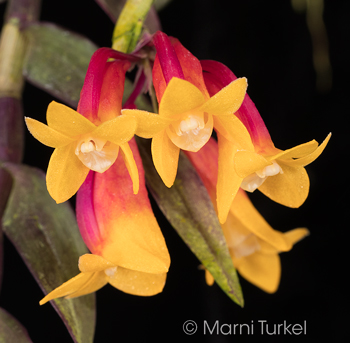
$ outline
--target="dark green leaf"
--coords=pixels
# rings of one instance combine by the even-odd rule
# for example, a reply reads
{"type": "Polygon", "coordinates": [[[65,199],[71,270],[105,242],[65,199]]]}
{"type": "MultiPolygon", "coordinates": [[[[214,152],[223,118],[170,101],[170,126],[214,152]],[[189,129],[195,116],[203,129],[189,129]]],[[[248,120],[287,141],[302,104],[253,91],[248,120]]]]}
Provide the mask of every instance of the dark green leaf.
{"type": "Polygon", "coordinates": [[[26,329],[11,315],[6,311],[0,307],[0,343],[11,343],[15,342],[18,343],[32,343],[31,339],[30,339],[26,329]]]}
{"type": "Polygon", "coordinates": [[[144,166],[146,176],[147,184],[152,194],[158,205],[168,220],[184,241],[201,262],[210,272],[218,284],[229,297],[238,304],[243,306],[243,297],[237,275],[231,259],[221,227],[214,209],[208,194],[201,180],[191,164],[184,154],[180,153],[179,165],[177,175],[174,185],[170,188],[166,187],[156,171],[153,164],[150,152],[150,142],[142,139],[138,139],[138,143],[144,166]]]}
{"type": "Polygon", "coordinates": [[[25,29],[25,33],[28,38],[28,47],[23,70],[25,76],[28,81],[58,98],[71,106],[76,108],[78,103],[85,76],[91,56],[98,47],[86,38],[52,24],[34,24],[25,29]]]}
{"type": "MultiPolygon", "coordinates": [[[[4,162],[3,167],[12,175],[13,185],[11,193],[3,218],[3,226],[4,232],[14,245],[34,277],[43,290],[45,294],[52,290],[79,273],[77,265],[79,256],[88,252],[79,233],[74,214],[68,203],[57,204],[49,195],[46,189],[45,176],[40,170],[21,165],[17,165],[4,162]]],[[[73,299],[56,299],[52,304],[63,320],[75,342],[84,343],[93,341],[95,322],[95,295],[88,295],[73,299]]]]}

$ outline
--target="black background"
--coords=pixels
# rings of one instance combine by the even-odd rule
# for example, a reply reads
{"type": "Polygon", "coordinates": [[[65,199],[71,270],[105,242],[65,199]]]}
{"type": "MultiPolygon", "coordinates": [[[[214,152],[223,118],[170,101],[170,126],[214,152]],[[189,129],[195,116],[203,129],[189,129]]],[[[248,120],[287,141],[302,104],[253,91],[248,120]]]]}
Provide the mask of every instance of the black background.
{"type": "MultiPolygon", "coordinates": [[[[325,1],[324,19],[328,35],[333,76],[333,85],[329,92],[316,91],[316,77],[312,62],[312,41],[307,27],[305,14],[295,12],[289,1],[271,1],[249,0],[244,1],[175,0],[159,13],[164,31],[176,37],[199,59],[213,59],[224,63],[238,76],[247,76],[249,84],[248,92],[258,108],[278,149],[286,149],[313,139],[321,142],[329,132],[333,133],[330,143],[319,159],[307,167],[311,182],[310,196],[300,209],[289,209],[274,203],[256,191],[251,198],[256,206],[275,229],[285,231],[298,227],[307,227],[312,234],[296,245],[291,252],[281,254],[282,266],[282,279],[278,292],[270,296],[241,278],[245,302],[243,309],[232,302],[216,285],[209,287],[205,284],[203,271],[198,269],[199,262],[189,250],[157,209],[155,210],[164,234],[172,260],[166,286],[162,294],[148,298],[137,297],[125,294],[108,285],[97,292],[97,318],[95,342],[118,342],[151,340],[155,342],[173,341],[204,342],[260,342],[264,341],[303,342],[316,342],[321,339],[337,342],[346,342],[349,320],[346,274],[348,274],[349,226],[347,219],[348,205],[348,147],[347,140],[349,121],[348,99],[349,95],[349,26],[350,2],[346,0],[325,1]],[[307,322],[307,334],[299,336],[259,336],[258,320],[266,320],[270,324],[307,322]],[[254,335],[202,335],[204,319],[211,325],[217,320],[222,324],[255,323],[254,335]],[[182,330],[183,323],[190,319],[196,321],[200,329],[192,336],[186,336],[182,330]]],[[[5,261],[0,303],[26,327],[33,342],[70,342],[71,338],[58,316],[49,304],[39,307],[38,301],[44,296],[11,244],[5,238],[5,261]]],[[[43,0],[41,20],[53,22],[84,35],[100,46],[109,46],[114,24],[93,0],[77,1],[55,1],[43,0]]],[[[27,84],[23,95],[25,115],[35,118],[43,117],[51,96],[27,84]]],[[[34,144],[32,138],[27,132],[24,163],[46,169],[51,150],[34,144]]],[[[1,16],[6,4],[0,4],[1,16]]]]}

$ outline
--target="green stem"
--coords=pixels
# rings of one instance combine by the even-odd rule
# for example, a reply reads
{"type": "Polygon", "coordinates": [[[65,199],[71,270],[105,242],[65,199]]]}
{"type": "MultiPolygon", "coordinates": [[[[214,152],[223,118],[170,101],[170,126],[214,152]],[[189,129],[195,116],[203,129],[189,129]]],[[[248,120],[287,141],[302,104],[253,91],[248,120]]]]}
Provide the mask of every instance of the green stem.
{"type": "MultiPolygon", "coordinates": [[[[23,130],[24,121],[23,118],[23,109],[21,99],[24,81],[22,76],[23,62],[26,46],[25,39],[21,29],[30,23],[38,19],[39,15],[41,0],[9,0],[6,9],[5,23],[2,30],[0,40],[0,160],[18,163],[22,160],[24,139],[23,130]]],[[[2,217],[12,185],[12,178],[5,170],[0,168],[0,218],[2,217]]],[[[2,225],[0,220],[0,283],[2,276],[2,225]]]]}

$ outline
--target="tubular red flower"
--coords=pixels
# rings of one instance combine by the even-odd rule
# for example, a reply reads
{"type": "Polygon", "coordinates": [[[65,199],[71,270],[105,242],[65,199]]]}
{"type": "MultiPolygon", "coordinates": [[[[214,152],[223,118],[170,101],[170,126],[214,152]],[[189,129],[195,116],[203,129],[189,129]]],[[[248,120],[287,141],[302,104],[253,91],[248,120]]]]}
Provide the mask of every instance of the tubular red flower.
{"type": "Polygon", "coordinates": [[[108,48],[101,48],[95,52],[91,59],[81,94],[77,112],[64,105],[53,102],[49,105],[47,112],[47,126],[31,118],[26,118],[27,127],[34,137],[44,144],[55,148],[50,160],[47,173],[47,187],[50,194],[58,203],[66,201],[75,194],[86,178],[90,169],[102,173],[113,164],[121,150],[130,170],[134,183],[134,193],[138,192],[138,178],[137,169],[127,142],[133,137],[137,124],[134,118],[121,116],[121,105],[126,71],[130,66],[131,61],[137,61],[136,57],[120,53],[108,48]]]}
{"type": "Polygon", "coordinates": [[[154,42],[157,52],[152,71],[155,90],[159,105],[159,114],[136,110],[123,110],[121,113],[135,117],[138,122],[137,135],[146,138],[152,138],[152,155],[155,166],[166,186],[171,187],[175,179],[180,149],[187,151],[199,151],[211,136],[214,127],[220,130],[224,127],[234,138],[238,147],[243,148],[252,146],[248,131],[233,113],[237,111],[243,100],[247,86],[247,80],[243,78],[234,81],[212,97],[210,97],[205,84],[201,65],[198,59],[182,46],[177,39],[169,37],[161,32],[157,32],[154,37],[154,42]]]}
{"type": "Polygon", "coordinates": [[[134,138],[130,143],[130,147],[134,156],[139,171],[140,189],[137,195],[133,194],[133,185],[126,165],[123,158],[119,156],[114,164],[105,173],[101,174],[91,171],[82,186],[78,191],[76,209],[79,228],[84,241],[92,254],[87,254],[80,257],[79,264],[80,274],[49,293],[39,304],[44,303],[55,298],[64,296],[70,298],[90,293],[96,291],[108,283],[120,290],[135,295],[150,296],[161,292],[165,284],[166,278],[170,263],[170,257],[164,239],[157,222],[153,214],[145,184],[142,163],[134,138]]]}
{"type": "MultiPolygon", "coordinates": [[[[223,231],[233,263],[241,275],[249,281],[267,292],[271,293],[276,291],[279,285],[281,270],[279,252],[289,251],[293,245],[308,234],[308,230],[304,228],[295,229],[285,233],[278,232],[271,227],[254,207],[245,192],[240,189],[234,199],[229,212],[227,220],[222,226],[223,231]]],[[[210,139],[208,143],[198,153],[186,152],[186,153],[202,180],[210,196],[215,208],[216,202],[215,195],[215,191],[218,175],[218,145],[214,139],[210,139]]],[[[214,280],[207,270],[206,272],[206,279],[208,284],[212,284],[214,280]]]]}
{"type": "MultiPolygon", "coordinates": [[[[235,113],[237,117],[246,127],[249,133],[255,148],[256,152],[274,153],[278,151],[274,146],[267,128],[261,116],[254,103],[246,92],[245,97],[241,106],[235,113]]],[[[237,79],[234,73],[230,69],[220,62],[209,60],[202,60],[201,65],[203,69],[203,76],[210,96],[214,95],[233,81],[237,79]]]]}
{"type": "MultiPolygon", "coordinates": [[[[322,153],[330,138],[330,133],[321,145],[314,140],[284,151],[278,149],[274,146],[269,133],[257,109],[247,93],[242,104],[235,114],[247,128],[253,143],[253,148],[239,149],[235,146],[234,137],[228,133],[223,125],[218,131],[219,155],[219,172],[217,197],[220,223],[224,223],[235,195],[240,187],[250,192],[258,189],[271,199],[283,205],[295,208],[301,206],[307,198],[309,190],[309,181],[307,173],[304,167],[312,162],[322,153]],[[225,189],[220,192],[221,184],[227,185],[225,189]]],[[[206,85],[211,96],[216,94],[236,77],[228,68],[219,62],[211,61],[202,61],[203,73],[206,85]]]]}

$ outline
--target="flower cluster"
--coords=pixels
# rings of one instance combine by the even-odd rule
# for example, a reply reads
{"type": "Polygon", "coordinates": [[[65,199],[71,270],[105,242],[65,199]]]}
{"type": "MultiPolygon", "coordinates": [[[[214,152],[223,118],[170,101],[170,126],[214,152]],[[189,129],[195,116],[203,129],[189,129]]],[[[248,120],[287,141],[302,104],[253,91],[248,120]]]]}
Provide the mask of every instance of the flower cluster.
{"type": "MultiPolygon", "coordinates": [[[[278,287],[281,269],[278,253],[290,250],[294,244],[308,234],[308,229],[300,228],[284,233],[272,229],[251,203],[245,191],[252,192],[258,189],[272,200],[289,207],[300,207],[309,194],[309,179],[304,167],[321,155],[331,135],[320,145],[314,140],[284,151],[276,148],[258,111],[246,92],[248,79],[236,77],[226,66],[214,61],[200,61],[181,45],[179,41],[158,31],[150,42],[156,54],[152,64],[152,82],[155,90],[159,111],[155,113],[137,109],[130,98],[122,110],[125,73],[135,64],[142,66],[137,56],[124,54],[107,48],[98,49],[91,59],[77,111],[55,102],[50,103],[47,112],[47,126],[31,118],[26,118],[27,127],[34,137],[47,146],[55,148],[47,169],[47,189],[57,204],[67,200],[77,192],[76,212],[80,232],[91,253],[79,258],[79,274],[50,293],[42,300],[41,304],[58,297],[75,297],[96,291],[107,283],[127,293],[145,296],[153,295],[162,291],[170,264],[170,257],[162,234],[149,204],[142,163],[133,135],[152,139],[151,150],[154,166],[166,186],[172,187],[177,173],[180,149],[184,151],[204,183],[219,218],[233,264],[244,278],[267,292],[275,292],[278,287]],[[212,138],[213,129],[217,136],[217,141],[212,138]]],[[[144,73],[134,88],[141,90],[145,81],[144,73]]],[[[213,277],[206,271],[207,284],[213,284],[213,277]]]]}

